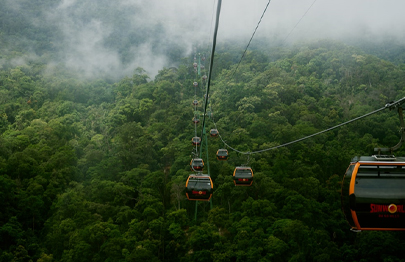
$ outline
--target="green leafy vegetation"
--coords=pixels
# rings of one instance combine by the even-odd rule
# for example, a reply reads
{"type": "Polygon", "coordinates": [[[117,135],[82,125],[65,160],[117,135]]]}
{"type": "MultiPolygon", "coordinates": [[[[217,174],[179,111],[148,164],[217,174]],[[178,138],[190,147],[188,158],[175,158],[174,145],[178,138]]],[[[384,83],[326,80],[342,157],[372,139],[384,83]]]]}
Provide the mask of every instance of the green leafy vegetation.
{"type": "MultiPolygon", "coordinates": [[[[376,146],[393,146],[399,139],[397,113],[386,111],[294,145],[250,156],[250,165],[256,174],[252,187],[235,187],[232,180],[233,167],[246,163],[246,156],[230,150],[229,161],[216,161],[216,149],[225,147],[218,138],[209,138],[208,147],[210,171],[214,183],[213,208],[204,202],[198,204],[198,218],[194,220],[195,202],[186,200],[184,186],[189,173],[194,127],[192,123],[195,74],[192,65],[192,58],[184,58],[177,68],[163,68],[152,80],[141,67],[130,76],[114,81],[101,79],[82,80],[61,69],[48,73],[44,62],[30,63],[18,66],[5,63],[0,72],[0,261],[303,261],[402,261],[405,236],[398,232],[364,232],[357,234],[350,232],[340,207],[340,182],[351,158],[356,155],[370,155],[376,146]]],[[[232,78],[239,53],[237,48],[219,49],[210,95],[210,102],[219,132],[228,144],[241,151],[257,151],[298,139],[380,108],[388,102],[405,96],[405,80],[403,67],[341,43],[329,41],[318,42],[282,48],[259,48],[249,52],[232,78]]],[[[24,34],[24,20],[3,11],[10,19],[1,28],[2,32],[24,34]]],[[[49,48],[40,44],[44,39],[39,37],[37,52],[45,52],[49,48]]],[[[199,85],[198,94],[201,102],[204,92],[199,85]]],[[[207,119],[207,129],[214,128],[212,121],[207,119]]],[[[4,52],[0,57],[12,56],[10,52],[4,52]]],[[[403,147],[397,154],[405,155],[403,147]]],[[[110,45],[125,45],[115,41],[110,45]]]]}

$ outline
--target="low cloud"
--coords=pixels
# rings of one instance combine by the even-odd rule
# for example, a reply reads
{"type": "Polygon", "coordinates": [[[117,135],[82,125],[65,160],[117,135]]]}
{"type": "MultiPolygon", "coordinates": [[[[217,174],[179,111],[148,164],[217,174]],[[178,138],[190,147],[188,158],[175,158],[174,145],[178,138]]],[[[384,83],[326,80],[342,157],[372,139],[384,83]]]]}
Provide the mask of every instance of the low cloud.
{"type": "Polygon", "coordinates": [[[75,35],[75,37],[66,37],[67,41],[65,53],[65,58],[66,66],[73,69],[78,72],[82,72],[84,76],[89,77],[96,75],[106,74],[110,75],[121,67],[118,53],[114,50],[109,49],[105,47],[103,41],[105,37],[109,35],[110,32],[100,21],[92,20],[86,24],[79,30],[70,31],[70,28],[65,29],[65,32],[69,32],[68,35],[75,35]]]}
{"type": "MultiPolygon", "coordinates": [[[[27,9],[30,5],[29,0],[10,1],[6,0],[6,6],[12,10],[18,10],[29,23],[39,28],[46,27],[52,38],[50,45],[54,50],[54,63],[60,63],[88,78],[109,77],[119,78],[126,75],[131,75],[135,68],[143,67],[152,78],[164,67],[175,66],[179,59],[193,52],[193,46],[199,45],[208,54],[212,40],[217,1],[211,0],[119,0],[115,1],[101,0],[63,0],[53,6],[43,6],[40,15],[33,14],[27,9]]],[[[369,41],[379,41],[389,39],[405,42],[404,28],[405,18],[402,13],[405,8],[405,1],[399,0],[317,0],[272,0],[256,34],[255,38],[265,39],[270,42],[287,44],[296,42],[328,38],[343,40],[358,38],[369,41]]],[[[250,38],[269,0],[248,1],[244,0],[222,1],[222,7],[218,35],[218,45],[237,40],[244,45],[250,38]]]]}

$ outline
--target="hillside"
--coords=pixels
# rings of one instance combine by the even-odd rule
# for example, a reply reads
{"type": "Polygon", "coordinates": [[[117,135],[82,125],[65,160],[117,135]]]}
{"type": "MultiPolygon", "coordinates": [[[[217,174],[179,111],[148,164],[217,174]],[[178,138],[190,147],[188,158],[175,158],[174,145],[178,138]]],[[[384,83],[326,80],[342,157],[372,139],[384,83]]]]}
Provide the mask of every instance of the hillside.
{"type": "MultiPolygon", "coordinates": [[[[370,155],[375,146],[392,146],[399,141],[399,116],[393,111],[385,111],[300,143],[259,154],[250,154],[249,163],[255,173],[252,187],[235,187],[232,180],[233,167],[246,163],[247,157],[231,150],[229,161],[215,160],[215,151],[225,146],[218,138],[209,138],[208,146],[210,169],[214,185],[213,208],[203,202],[198,205],[198,218],[194,221],[195,203],[185,198],[184,185],[189,174],[192,146],[190,141],[194,134],[192,102],[195,94],[192,83],[197,79],[192,66],[193,57],[185,57],[176,68],[162,68],[153,80],[140,67],[132,75],[116,81],[103,79],[83,80],[62,67],[49,73],[46,63],[40,61],[20,65],[4,64],[0,74],[0,261],[401,261],[405,235],[395,232],[365,232],[358,234],[351,233],[340,209],[340,182],[351,158],[356,155],[370,155]]],[[[388,102],[405,96],[404,71],[397,65],[364,52],[359,48],[332,41],[320,41],[307,44],[281,48],[258,48],[249,52],[235,73],[238,48],[221,49],[216,56],[210,101],[213,117],[207,120],[207,130],[214,127],[214,120],[223,139],[236,150],[253,152],[304,137],[382,107],[388,102]]],[[[197,95],[201,103],[204,91],[200,84],[197,95]]],[[[397,154],[404,155],[403,147],[397,154]]]]}

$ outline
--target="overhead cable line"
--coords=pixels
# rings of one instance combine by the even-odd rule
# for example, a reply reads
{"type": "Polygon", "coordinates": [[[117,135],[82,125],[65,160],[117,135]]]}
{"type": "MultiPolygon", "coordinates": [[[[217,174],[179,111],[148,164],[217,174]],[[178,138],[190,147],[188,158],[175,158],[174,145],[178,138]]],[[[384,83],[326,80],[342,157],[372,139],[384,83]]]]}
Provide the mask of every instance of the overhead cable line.
{"type": "MultiPolygon", "coordinates": [[[[293,141],[280,145],[265,149],[251,152],[243,152],[236,149],[228,145],[223,139],[219,132],[219,136],[221,140],[226,146],[235,151],[241,154],[247,155],[251,154],[260,153],[276,149],[297,143],[302,141],[308,139],[335,129],[356,121],[374,114],[386,109],[392,109],[398,107],[403,103],[405,102],[405,97],[404,97],[399,100],[394,102],[387,103],[384,107],[381,108],[361,116],[348,121],[337,125],[319,132],[313,134],[293,141]]],[[[215,127],[216,127],[216,123],[214,122],[215,127]]]]}
{"type": "Polygon", "coordinates": [[[295,29],[304,17],[305,17],[309,10],[310,10],[317,0],[314,0],[310,6],[303,15],[300,19],[295,25],[292,29],[287,35],[284,40],[283,39],[282,45],[284,45],[286,41],[291,34],[295,29]]]}
{"type": "Polygon", "coordinates": [[[215,4],[215,0],[213,2],[212,12],[211,21],[210,30],[209,34],[210,38],[209,40],[211,41],[212,33],[211,35],[212,31],[212,26],[214,19],[215,4]]]}
{"type": "Polygon", "coordinates": [[[269,5],[271,1],[272,0],[269,0],[263,12],[255,29],[244,51],[237,65],[230,78],[232,79],[238,68],[247,51],[248,47],[249,47],[252,40],[261,22],[263,17],[266,12],[269,5]]]}
{"type": "MultiPolygon", "coordinates": [[[[206,98],[208,98],[210,87],[212,72],[214,58],[216,43],[218,29],[220,13],[221,9],[222,0],[218,0],[217,6],[216,17],[216,21],[214,31],[212,47],[210,62],[209,72],[208,77],[206,92],[206,98]]],[[[205,123],[207,107],[208,103],[208,99],[205,99],[203,115],[203,120],[202,125],[204,131],[205,128],[205,123]]],[[[202,151],[202,146],[201,149],[202,151]]]]}

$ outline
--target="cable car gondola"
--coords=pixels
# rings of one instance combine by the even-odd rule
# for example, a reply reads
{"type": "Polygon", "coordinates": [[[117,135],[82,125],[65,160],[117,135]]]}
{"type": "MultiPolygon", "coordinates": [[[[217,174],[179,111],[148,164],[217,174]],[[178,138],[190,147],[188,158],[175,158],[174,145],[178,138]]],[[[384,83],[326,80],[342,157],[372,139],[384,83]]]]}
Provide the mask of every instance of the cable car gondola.
{"type": "Polygon", "coordinates": [[[194,124],[197,124],[201,121],[196,117],[194,117],[192,120],[194,124]]]}
{"type": "Polygon", "coordinates": [[[219,135],[218,130],[216,129],[211,129],[210,132],[210,136],[213,137],[218,137],[219,135]]]}
{"type": "Polygon", "coordinates": [[[198,104],[198,100],[194,100],[193,103],[194,106],[197,106],[198,104]]]}
{"type": "Polygon", "coordinates": [[[228,158],[228,150],[226,149],[218,149],[216,154],[217,160],[227,160],[228,158]]]}
{"type": "Polygon", "coordinates": [[[212,196],[213,190],[213,184],[210,176],[206,175],[207,174],[199,175],[195,175],[193,174],[188,177],[186,184],[186,195],[189,201],[190,200],[205,201],[209,201],[212,196]]]}
{"type": "Polygon", "coordinates": [[[375,155],[373,156],[363,156],[353,158],[345,174],[342,184],[341,197],[342,209],[347,220],[353,231],[368,230],[405,230],[405,158],[392,156],[375,155]]]}
{"type": "Polygon", "coordinates": [[[202,171],[204,167],[204,163],[203,159],[199,158],[195,158],[191,160],[190,163],[191,170],[198,171],[202,171]]]}
{"type": "Polygon", "coordinates": [[[192,139],[192,143],[195,147],[197,145],[198,147],[201,143],[201,138],[199,137],[193,137],[192,139]]]}
{"type": "Polygon", "coordinates": [[[204,81],[208,78],[207,77],[206,75],[203,75],[202,78],[204,81]]]}
{"type": "Polygon", "coordinates": [[[233,174],[233,178],[235,186],[251,186],[253,182],[253,172],[251,168],[250,167],[240,166],[241,167],[236,167],[233,174]]]}
{"type": "Polygon", "coordinates": [[[387,104],[385,108],[390,108],[398,107],[398,111],[401,128],[401,138],[398,144],[390,148],[373,148],[379,155],[357,157],[353,158],[346,172],[342,182],[341,197],[342,210],[353,231],[370,230],[405,230],[405,157],[396,157],[393,155],[380,155],[380,151],[387,152],[392,152],[400,148],[405,139],[405,126],[403,118],[403,109],[399,106],[403,99],[401,101],[391,104],[387,104]]]}
{"type": "Polygon", "coordinates": [[[196,87],[198,86],[198,82],[193,82],[193,86],[196,87]]]}

